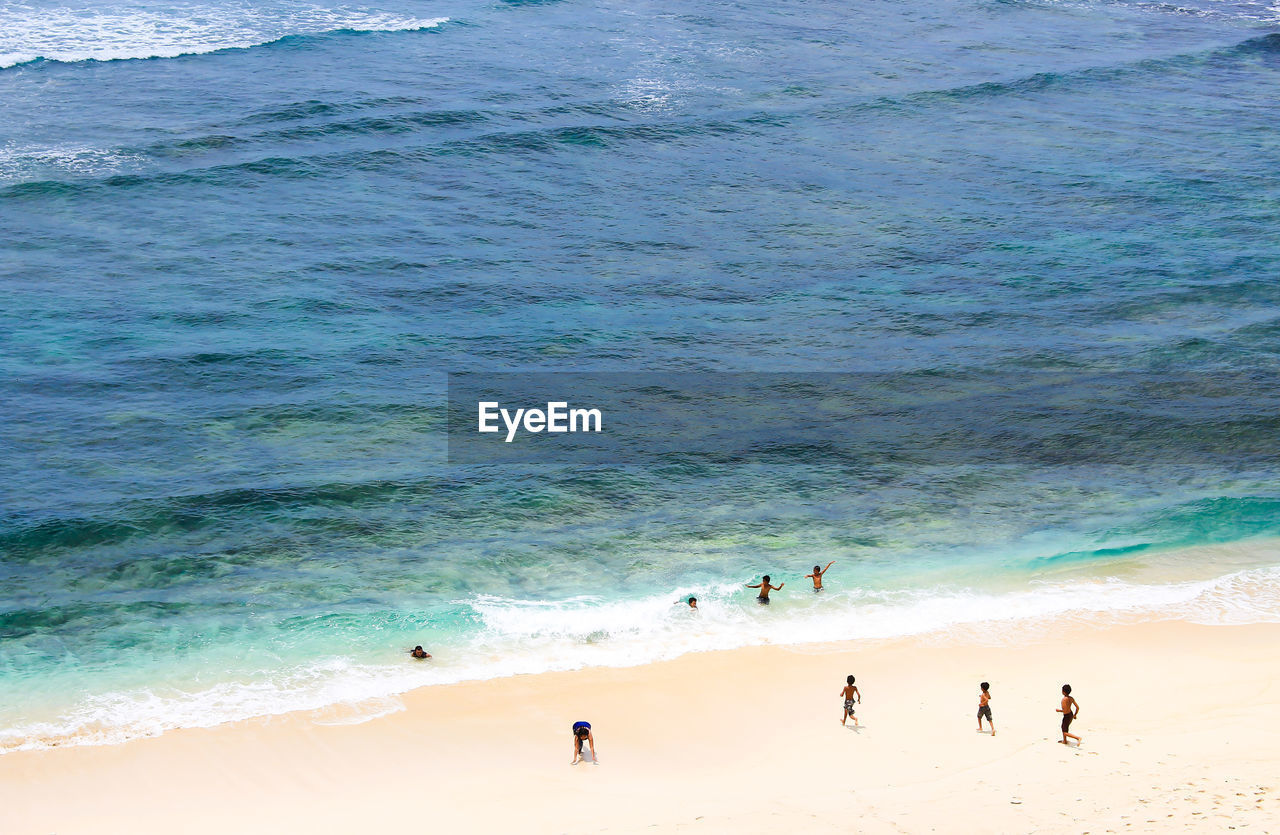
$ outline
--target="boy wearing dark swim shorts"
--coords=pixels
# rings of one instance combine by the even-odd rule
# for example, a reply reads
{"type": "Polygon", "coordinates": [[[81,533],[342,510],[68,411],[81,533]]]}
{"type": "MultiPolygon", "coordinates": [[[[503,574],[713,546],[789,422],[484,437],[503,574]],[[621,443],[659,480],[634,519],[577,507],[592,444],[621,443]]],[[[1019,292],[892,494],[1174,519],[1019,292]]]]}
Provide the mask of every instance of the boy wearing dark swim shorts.
{"type": "Polygon", "coordinates": [[[989,692],[989,682],[982,682],[980,685],[980,698],[977,716],[979,733],[982,729],[982,720],[985,717],[991,728],[990,734],[994,736],[995,732],[991,709],[989,703],[991,696],[989,692]]]}
{"type": "Polygon", "coordinates": [[[760,593],[757,599],[760,604],[770,604],[769,593],[772,591],[780,590],[786,583],[781,583],[776,586],[771,586],[771,579],[769,575],[764,575],[760,584],[749,584],[745,587],[750,588],[760,589],[760,593]]]}
{"type": "Polygon", "coordinates": [[[1071,695],[1072,689],[1069,684],[1064,684],[1061,691],[1063,696],[1060,707],[1057,712],[1062,713],[1061,728],[1063,738],[1060,742],[1065,745],[1069,745],[1068,738],[1075,739],[1078,745],[1082,738],[1068,732],[1073,721],[1079,716],[1079,705],[1071,695]]]}

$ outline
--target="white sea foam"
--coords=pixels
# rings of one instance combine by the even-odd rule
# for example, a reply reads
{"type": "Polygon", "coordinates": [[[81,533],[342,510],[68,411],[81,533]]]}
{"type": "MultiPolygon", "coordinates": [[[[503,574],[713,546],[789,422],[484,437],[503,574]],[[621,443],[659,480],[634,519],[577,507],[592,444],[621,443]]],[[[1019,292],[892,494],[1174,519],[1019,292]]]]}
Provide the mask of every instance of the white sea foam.
{"type": "Polygon", "coordinates": [[[140,164],[142,160],[140,155],[106,149],[78,146],[44,147],[10,145],[0,147],[0,183],[17,180],[30,180],[34,172],[57,172],[62,175],[69,174],[75,176],[99,176],[127,171],[140,164]]]}
{"type": "Polygon", "coordinates": [[[399,694],[421,686],[595,666],[632,666],[700,651],[756,645],[887,639],[912,635],[956,633],[1019,636],[1049,622],[1066,619],[1096,622],[1173,619],[1205,624],[1280,623],[1280,566],[1239,571],[1213,580],[1147,585],[1113,580],[1036,585],[1017,592],[995,593],[966,590],[791,594],[769,607],[741,604],[743,589],[737,585],[677,589],[670,594],[629,601],[608,601],[586,596],[552,603],[481,597],[468,601],[482,625],[463,647],[436,647],[437,660],[427,664],[332,658],[244,681],[225,682],[193,692],[142,690],[94,695],[52,720],[22,722],[0,730],[0,752],[60,746],[113,743],[184,727],[201,727],[295,711],[317,711],[316,722],[355,723],[400,709],[399,694]],[[692,593],[701,599],[697,613],[679,602],[692,593]]]}
{"type": "Polygon", "coordinates": [[[420,18],[360,7],[327,8],[309,5],[283,5],[272,7],[256,7],[243,4],[211,5],[182,4],[167,8],[130,4],[83,7],[0,3],[0,69],[39,59],[73,62],[172,57],[256,46],[294,35],[312,35],[338,31],[402,31],[435,28],[448,21],[446,17],[420,18]]]}

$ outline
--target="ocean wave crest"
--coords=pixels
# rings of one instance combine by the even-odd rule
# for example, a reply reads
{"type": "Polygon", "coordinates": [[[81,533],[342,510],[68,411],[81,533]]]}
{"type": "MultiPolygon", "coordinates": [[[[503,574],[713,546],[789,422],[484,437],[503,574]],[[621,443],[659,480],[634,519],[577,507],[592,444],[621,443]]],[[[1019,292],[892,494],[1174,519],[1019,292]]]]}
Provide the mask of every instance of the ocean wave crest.
{"type": "Polygon", "coordinates": [[[101,8],[45,7],[0,3],[0,19],[7,22],[0,30],[0,69],[42,60],[66,63],[176,57],[267,45],[286,38],[342,32],[410,31],[435,28],[450,20],[446,17],[418,18],[360,7],[288,6],[264,9],[245,5],[182,5],[166,11],[140,5],[120,5],[101,8]]]}

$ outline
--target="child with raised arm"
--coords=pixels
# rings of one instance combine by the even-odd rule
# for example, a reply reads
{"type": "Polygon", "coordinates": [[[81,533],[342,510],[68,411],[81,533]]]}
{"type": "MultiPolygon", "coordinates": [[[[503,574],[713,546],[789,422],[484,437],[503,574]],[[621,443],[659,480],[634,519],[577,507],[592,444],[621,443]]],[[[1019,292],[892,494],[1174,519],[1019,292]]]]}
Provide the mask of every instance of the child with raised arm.
{"type": "Polygon", "coordinates": [[[856,703],[860,704],[860,693],[858,689],[854,684],[856,678],[852,675],[847,675],[847,685],[841,690],[841,695],[844,699],[843,706],[843,714],[841,724],[845,727],[847,719],[853,718],[855,725],[859,725],[855,712],[854,706],[856,698],[856,703]]]}
{"type": "Polygon", "coordinates": [[[1064,684],[1061,691],[1063,696],[1060,707],[1056,712],[1062,713],[1061,729],[1063,737],[1060,742],[1065,745],[1069,745],[1068,738],[1075,739],[1078,745],[1081,741],[1081,737],[1068,732],[1071,724],[1079,715],[1079,705],[1071,695],[1072,689],[1069,684],[1064,684]]]}
{"type": "Polygon", "coordinates": [[[993,737],[995,732],[991,709],[989,703],[991,698],[988,681],[980,683],[980,691],[978,711],[977,715],[978,727],[980,733],[982,730],[982,720],[985,717],[990,726],[990,733],[993,737]]]}
{"type": "Polygon", "coordinates": [[[770,604],[769,592],[779,590],[786,584],[782,583],[776,586],[771,586],[771,579],[769,575],[764,575],[760,584],[747,584],[746,588],[760,589],[760,593],[757,599],[760,604],[770,604]]]}
{"type": "Polygon", "coordinates": [[[813,573],[805,576],[813,582],[815,592],[823,591],[823,576],[830,567],[834,564],[834,560],[827,564],[826,568],[820,568],[817,564],[813,568],[813,573]]]}

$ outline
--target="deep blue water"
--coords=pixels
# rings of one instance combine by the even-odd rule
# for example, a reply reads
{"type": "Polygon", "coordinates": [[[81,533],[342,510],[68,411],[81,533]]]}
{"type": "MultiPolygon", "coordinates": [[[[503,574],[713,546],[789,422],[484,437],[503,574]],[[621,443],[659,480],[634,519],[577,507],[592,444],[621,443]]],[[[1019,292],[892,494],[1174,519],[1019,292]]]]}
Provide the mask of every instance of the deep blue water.
{"type": "MultiPolygon", "coordinates": [[[[1244,375],[1280,369],[1280,10],[1263,2],[984,1],[737,3],[435,0],[391,7],[256,3],[54,3],[0,4],[0,725],[5,746],[110,736],[392,693],[412,684],[592,663],[630,663],[677,652],[752,642],[874,637],[1011,615],[1161,610],[1249,620],[1275,613],[1280,474],[1268,460],[1222,453],[1187,461],[1182,450],[1085,467],[1020,461],[864,469],[820,453],[742,460],[500,469],[451,465],[443,458],[446,371],[858,371],[889,375],[1082,371],[1244,375]],[[800,592],[809,564],[837,559],[831,594],[757,611],[736,585],[769,570],[800,592]],[[436,651],[435,665],[406,667],[397,653],[418,642],[436,651]],[[691,621],[671,603],[686,592],[704,597],[703,619],[691,621]]],[[[1245,390],[1239,417],[1222,428],[1247,451],[1271,445],[1275,415],[1252,413],[1245,390]]]]}

